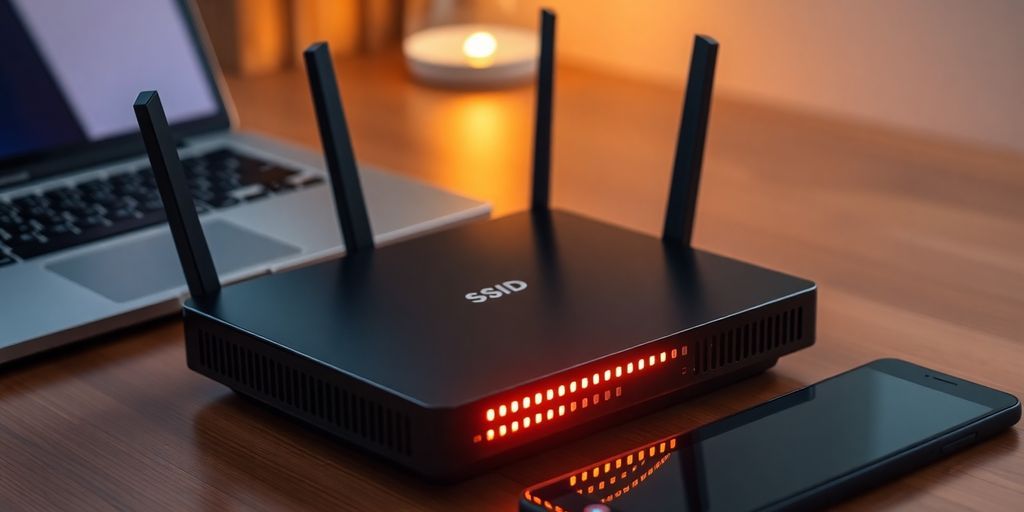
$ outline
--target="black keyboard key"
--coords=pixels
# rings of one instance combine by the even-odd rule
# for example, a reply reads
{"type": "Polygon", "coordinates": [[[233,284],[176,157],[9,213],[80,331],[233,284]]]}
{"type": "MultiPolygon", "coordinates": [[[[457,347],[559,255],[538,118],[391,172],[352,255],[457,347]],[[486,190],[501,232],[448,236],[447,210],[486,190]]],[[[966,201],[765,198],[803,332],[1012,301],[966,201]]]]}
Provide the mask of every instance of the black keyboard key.
{"type": "Polygon", "coordinates": [[[318,185],[324,183],[324,179],[319,176],[315,176],[306,179],[299,184],[304,187],[309,187],[318,185]]]}

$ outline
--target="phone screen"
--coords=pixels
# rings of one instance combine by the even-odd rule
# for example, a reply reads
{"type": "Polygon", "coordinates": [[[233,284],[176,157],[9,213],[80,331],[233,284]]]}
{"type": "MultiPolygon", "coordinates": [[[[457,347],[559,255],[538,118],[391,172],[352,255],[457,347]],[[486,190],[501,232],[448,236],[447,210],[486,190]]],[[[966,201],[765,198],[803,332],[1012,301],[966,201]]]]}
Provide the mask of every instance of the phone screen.
{"type": "Polygon", "coordinates": [[[664,442],[655,443],[618,458],[591,466],[535,492],[545,501],[566,511],[747,510],[762,507],[823,483],[991,412],[993,408],[865,366],[664,442]]]}

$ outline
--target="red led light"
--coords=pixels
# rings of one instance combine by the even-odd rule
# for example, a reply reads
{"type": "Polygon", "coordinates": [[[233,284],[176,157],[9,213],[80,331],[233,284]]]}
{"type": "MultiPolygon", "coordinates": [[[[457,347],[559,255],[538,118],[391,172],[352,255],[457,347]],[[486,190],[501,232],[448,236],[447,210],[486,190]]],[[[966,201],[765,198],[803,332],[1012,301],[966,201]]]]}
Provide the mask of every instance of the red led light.
{"type": "Polygon", "coordinates": [[[489,421],[493,421],[495,418],[495,413],[494,409],[488,409],[486,413],[486,419],[489,421]]]}
{"type": "Polygon", "coordinates": [[[501,417],[505,417],[507,414],[507,409],[505,405],[500,405],[498,411],[498,415],[501,417]]]}

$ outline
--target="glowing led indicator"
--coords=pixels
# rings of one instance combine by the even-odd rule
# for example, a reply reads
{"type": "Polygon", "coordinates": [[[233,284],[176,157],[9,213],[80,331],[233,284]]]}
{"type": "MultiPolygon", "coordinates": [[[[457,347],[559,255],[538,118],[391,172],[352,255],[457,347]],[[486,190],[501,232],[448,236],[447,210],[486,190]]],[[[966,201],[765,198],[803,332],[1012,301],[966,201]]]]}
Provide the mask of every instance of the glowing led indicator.
{"type": "Polygon", "coordinates": [[[507,409],[505,405],[501,405],[498,410],[498,415],[501,417],[505,417],[507,414],[507,409]]]}
{"type": "Polygon", "coordinates": [[[575,380],[570,383],[569,388],[570,393],[575,393],[577,389],[577,384],[575,380]]]}
{"type": "Polygon", "coordinates": [[[519,429],[519,422],[517,421],[513,421],[511,424],[511,431],[513,432],[517,432],[519,429]]]}
{"type": "Polygon", "coordinates": [[[538,392],[538,393],[535,394],[534,398],[534,402],[537,406],[538,405],[542,402],[542,394],[538,392]]]}
{"type": "Polygon", "coordinates": [[[678,353],[677,349],[672,349],[670,354],[672,359],[678,358],[677,357],[678,353]]]}
{"type": "Polygon", "coordinates": [[[494,409],[488,409],[486,413],[486,419],[489,421],[493,421],[495,418],[495,413],[494,409]]]}
{"type": "Polygon", "coordinates": [[[652,366],[655,364],[655,359],[656,359],[654,355],[651,355],[649,358],[649,365],[652,366]]]}
{"type": "Polygon", "coordinates": [[[542,413],[536,413],[535,418],[535,422],[536,424],[540,424],[542,422],[543,418],[543,417],[542,413]]]}
{"type": "Polygon", "coordinates": [[[531,401],[530,397],[527,396],[522,399],[524,409],[528,409],[531,405],[531,401]]]}
{"type": "Polygon", "coordinates": [[[501,425],[499,428],[499,436],[505,436],[507,433],[507,429],[506,425],[501,425]]]}
{"type": "Polygon", "coordinates": [[[523,427],[525,428],[529,428],[531,425],[531,418],[528,416],[523,418],[523,427]]]}
{"type": "Polygon", "coordinates": [[[514,413],[518,412],[519,408],[519,402],[517,401],[513,401],[510,406],[510,410],[513,414],[514,413]]]}
{"type": "Polygon", "coordinates": [[[547,419],[551,420],[554,416],[554,412],[553,409],[548,409],[547,412],[547,419]]]}
{"type": "Polygon", "coordinates": [[[489,441],[493,440],[495,436],[495,432],[493,429],[489,429],[486,433],[486,439],[489,441]]]}
{"type": "Polygon", "coordinates": [[[582,389],[587,389],[587,388],[589,384],[589,380],[585,378],[581,380],[580,384],[582,389]]]}
{"type": "Polygon", "coordinates": [[[566,392],[566,389],[564,385],[560,385],[558,388],[558,396],[564,396],[566,392]]]}
{"type": "Polygon", "coordinates": [[[643,370],[645,367],[645,360],[643,359],[639,359],[637,365],[639,370],[643,370]]]}
{"type": "Polygon", "coordinates": [[[592,384],[596,385],[599,383],[600,379],[600,378],[599,374],[595,373],[592,377],[592,384]]]}
{"type": "Polygon", "coordinates": [[[622,375],[622,368],[621,366],[617,366],[615,370],[615,376],[617,377],[621,377],[622,375]]]}
{"type": "Polygon", "coordinates": [[[558,409],[558,412],[559,416],[564,416],[565,412],[565,407],[564,405],[560,405],[558,409]]]}
{"type": "Polygon", "coordinates": [[[604,375],[604,379],[605,381],[609,381],[611,378],[611,370],[605,370],[604,375]]]}
{"type": "Polygon", "coordinates": [[[660,362],[665,362],[667,359],[667,353],[664,351],[660,353],[660,358],[659,356],[660,362]]]}
{"type": "Polygon", "coordinates": [[[550,400],[554,398],[554,392],[552,389],[548,389],[546,393],[546,397],[549,401],[550,400]]]}
{"type": "Polygon", "coordinates": [[[627,374],[632,374],[634,370],[634,366],[632,362],[631,362],[627,364],[627,374]]]}

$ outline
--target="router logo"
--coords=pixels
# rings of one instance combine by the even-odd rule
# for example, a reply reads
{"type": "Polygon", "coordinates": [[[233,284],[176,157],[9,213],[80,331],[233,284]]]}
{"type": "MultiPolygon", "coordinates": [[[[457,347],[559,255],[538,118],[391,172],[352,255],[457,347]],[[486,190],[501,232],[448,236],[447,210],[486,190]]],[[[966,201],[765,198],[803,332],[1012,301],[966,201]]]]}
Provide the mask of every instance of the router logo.
{"type": "Polygon", "coordinates": [[[465,295],[465,299],[474,303],[483,303],[489,300],[500,298],[510,294],[523,291],[527,288],[527,283],[520,280],[512,280],[497,284],[484,288],[477,292],[470,292],[465,295]]]}

